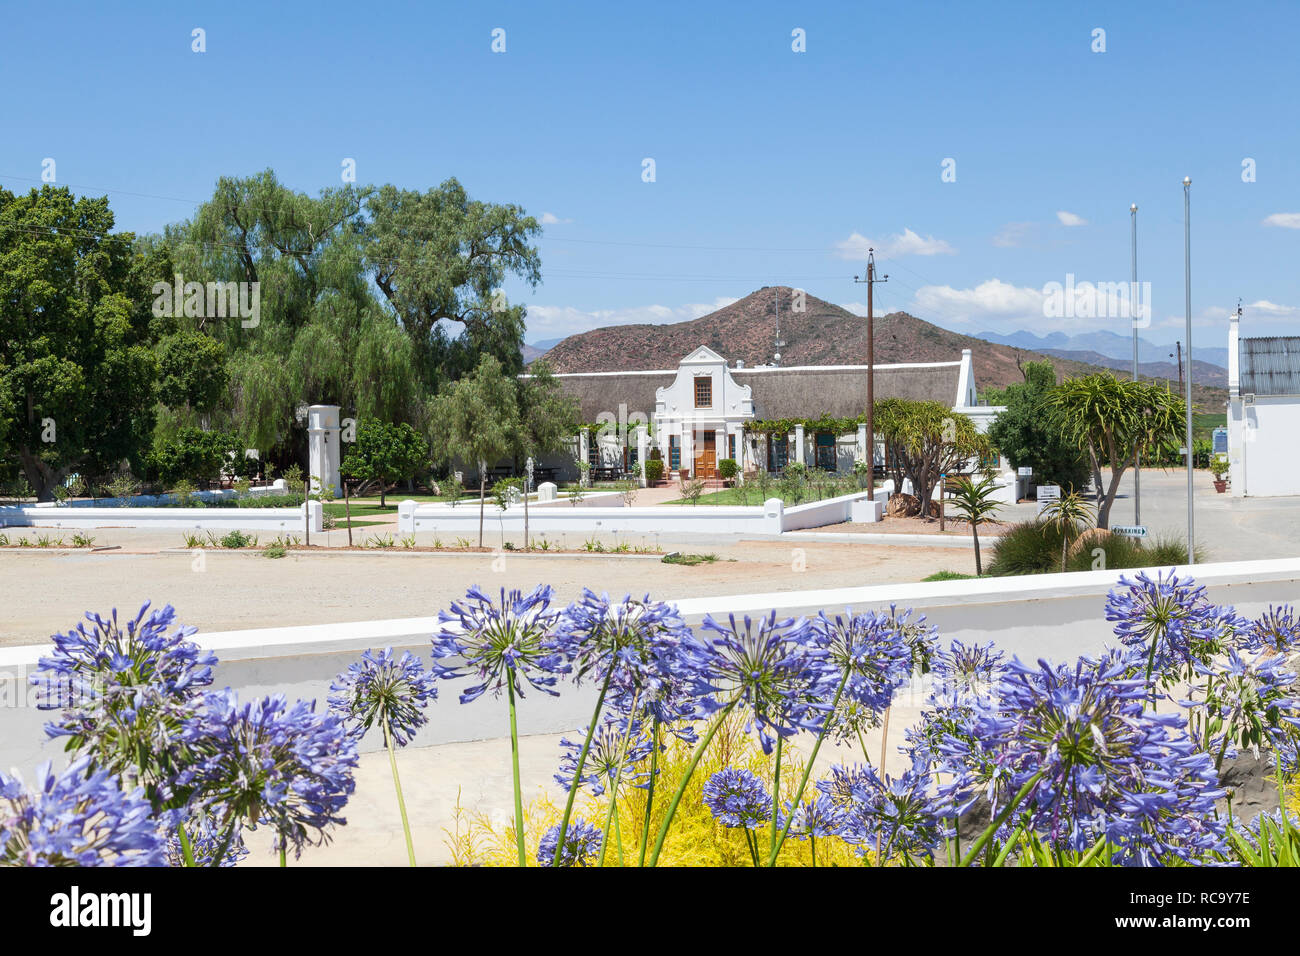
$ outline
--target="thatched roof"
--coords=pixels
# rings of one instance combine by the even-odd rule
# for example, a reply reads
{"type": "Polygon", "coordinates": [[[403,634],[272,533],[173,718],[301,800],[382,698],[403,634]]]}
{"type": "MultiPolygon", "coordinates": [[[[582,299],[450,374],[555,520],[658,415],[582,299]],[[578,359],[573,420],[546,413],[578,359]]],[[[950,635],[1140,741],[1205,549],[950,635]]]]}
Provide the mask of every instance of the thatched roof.
{"type": "Polygon", "coordinates": [[[678,374],[676,369],[669,371],[561,374],[554,376],[566,393],[576,398],[580,404],[581,420],[585,423],[594,423],[603,412],[619,417],[619,403],[626,404],[628,416],[638,412],[653,422],[656,406],[656,388],[670,386],[678,374]]]}
{"type": "MultiPolygon", "coordinates": [[[[815,418],[823,414],[840,418],[854,417],[865,412],[867,401],[867,366],[786,367],[731,370],[737,384],[750,385],[755,417],[760,420],[815,418]]],[[[877,401],[888,398],[937,401],[951,408],[957,401],[961,362],[952,363],[876,366],[874,380],[874,396],[877,401]]]]}

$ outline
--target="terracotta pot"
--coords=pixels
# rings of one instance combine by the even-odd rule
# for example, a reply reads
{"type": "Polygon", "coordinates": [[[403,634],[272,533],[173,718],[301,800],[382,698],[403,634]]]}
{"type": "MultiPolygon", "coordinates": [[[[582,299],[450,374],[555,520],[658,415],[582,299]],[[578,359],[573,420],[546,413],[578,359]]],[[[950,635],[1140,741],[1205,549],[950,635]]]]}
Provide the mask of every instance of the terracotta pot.
{"type": "Polygon", "coordinates": [[[1216,492],[1222,494],[1226,492],[1227,485],[1227,481],[1223,479],[1214,479],[1213,484],[1216,492]]]}

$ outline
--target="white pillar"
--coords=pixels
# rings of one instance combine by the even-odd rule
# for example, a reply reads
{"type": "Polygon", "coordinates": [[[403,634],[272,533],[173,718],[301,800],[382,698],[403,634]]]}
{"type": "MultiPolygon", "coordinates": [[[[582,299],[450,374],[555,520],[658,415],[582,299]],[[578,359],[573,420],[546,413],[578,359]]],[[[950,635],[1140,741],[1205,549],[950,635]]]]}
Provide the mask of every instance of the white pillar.
{"type": "Polygon", "coordinates": [[[868,451],[867,433],[865,424],[859,424],[857,428],[857,439],[856,458],[866,462],[868,451]]]}
{"type": "Polygon", "coordinates": [[[801,424],[797,424],[795,430],[795,442],[796,450],[794,460],[806,465],[804,444],[805,438],[804,426],[801,424]]]}
{"type": "Polygon", "coordinates": [[[727,434],[725,426],[715,430],[715,475],[717,472],[717,462],[724,458],[729,457],[729,450],[727,446],[727,434]]]}
{"type": "Polygon", "coordinates": [[[649,447],[648,437],[644,426],[638,426],[636,435],[639,482],[642,488],[646,486],[645,471],[644,465],[647,458],[649,447]]]}
{"type": "Polygon", "coordinates": [[[340,434],[339,421],[340,405],[312,405],[308,411],[309,455],[309,471],[312,493],[320,493],[325,486],[332,486],[334,496],[341,496],[340,463],[340,434]]]}
{"type": "Polygon", "coordinates": [[[693,428],[683,423],[681,430],[681,436],[680,445],[681,449],[680,472],[689,473],[694,477],[694,437],[693,428]]]}
{"type": "Polygon", "coordinates": [[[736,430],[737,462],[738,472],[737,481],[738,485],[744,482],[744,477],[749,459],[747,444],[747,437],[743,425],[737,425],[736,430]]]}
{"type": "MultiPolygon", "coordinates": [[[[590,458],[590,444],[591,440],[590,429],[584,428],[579,431],[579,461],[584,462],[589,462],[590,458]]],[[[581,466],[577,466],[578,476],[580,482],[584,473],[581,466]]]]}

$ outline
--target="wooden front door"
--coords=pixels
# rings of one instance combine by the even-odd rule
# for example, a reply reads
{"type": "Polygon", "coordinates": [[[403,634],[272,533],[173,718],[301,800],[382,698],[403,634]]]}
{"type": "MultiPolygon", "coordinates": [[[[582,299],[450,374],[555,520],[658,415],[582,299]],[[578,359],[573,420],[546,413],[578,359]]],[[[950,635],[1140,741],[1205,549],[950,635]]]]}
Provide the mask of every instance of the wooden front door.
{"type": "Polygon", "coordinates": [[[700,447],[695,459],[695,470],[694,477],[703,478],[717,478],[716,467],[716,432],[710,431],[704,433],[700,447]]]}

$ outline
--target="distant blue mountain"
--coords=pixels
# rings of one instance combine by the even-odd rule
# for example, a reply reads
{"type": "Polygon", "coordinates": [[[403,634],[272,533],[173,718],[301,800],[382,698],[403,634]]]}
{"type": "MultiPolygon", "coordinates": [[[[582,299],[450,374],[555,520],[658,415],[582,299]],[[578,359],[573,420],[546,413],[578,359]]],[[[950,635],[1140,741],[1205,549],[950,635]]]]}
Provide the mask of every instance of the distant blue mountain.
{"type": "MultiPolygon", "coordinates": [[[[1043,336],[1029,331],[1022,330],[1010,333],[982,332],[975,336],[992,342],[1035,351],[1074,351],[1095,353],[1112,359],[1132,361],[1132,339],[1130,335],[1123,335],[1108,331],[1097,331],[1068,335],[1057,331],[1043,336]]],[[[1170,362],[1170,353],[1175,351],[1173,343],[1165,345],[1153,343],[1139,336],[1139,363],[1170,362]]],[[[1193,347],[1193,359],[1226,369],[1228,360],[1226,345],[1221,347],[1193,347]]]]}

